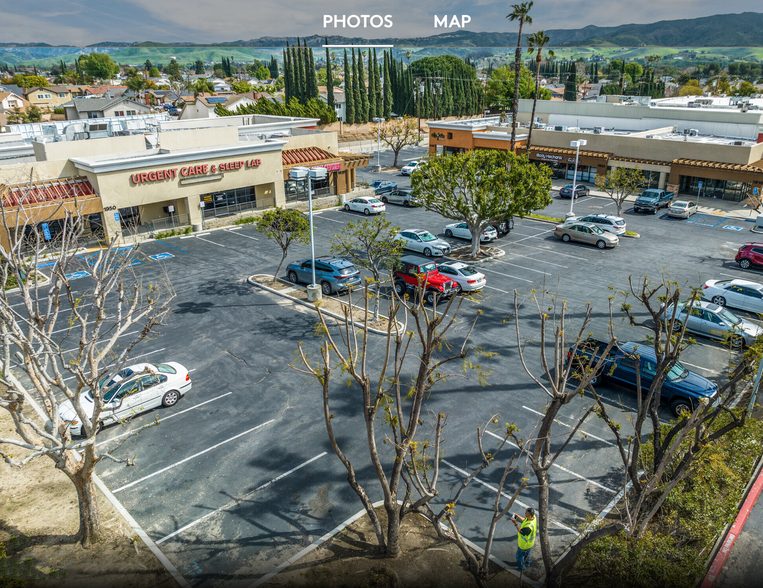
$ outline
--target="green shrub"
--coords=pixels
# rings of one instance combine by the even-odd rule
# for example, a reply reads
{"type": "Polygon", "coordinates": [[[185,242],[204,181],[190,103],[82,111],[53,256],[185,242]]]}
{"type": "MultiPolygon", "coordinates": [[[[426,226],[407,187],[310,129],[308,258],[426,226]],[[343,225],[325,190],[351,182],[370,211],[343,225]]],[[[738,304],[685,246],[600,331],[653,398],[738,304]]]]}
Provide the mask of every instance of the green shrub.
{"type": "Polygon", "coordinates": [[[243,217],[245,218],[240,218],[235,221],[236,226],[237,225],[244,225],[256,223],[257,217],[243,217]]]}
{"type": "Polygon", "coordinates": [[[62,107],[56,107],[53,109],[53,113],[62,115],[65,114],[65,109],[62,107]]]}

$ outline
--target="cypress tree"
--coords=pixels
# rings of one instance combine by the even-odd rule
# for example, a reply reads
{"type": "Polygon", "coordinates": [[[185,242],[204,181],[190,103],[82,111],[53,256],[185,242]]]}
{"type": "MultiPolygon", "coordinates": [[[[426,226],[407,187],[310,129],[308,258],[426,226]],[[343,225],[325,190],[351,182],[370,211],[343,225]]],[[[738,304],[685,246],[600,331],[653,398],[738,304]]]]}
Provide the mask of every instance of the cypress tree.
{"type": "Polygon", "coordinates": [[[319,97],[317,75],[315,67],[314,55],[311,48],[308,49],[305,40],[305,50],[308,55],[308,62],[310,74],[309,73],[310,85],[308,88],[308,99],[312,98],[317,100],[319,97]]]}
{"type": "Polygon", "coordinates": [[[381,72],[375,47],[374,49],[374,84],[375,92],[376,114],[377,117],[384,117],[383,100],[381,81],[381,72]]]}
{"type": "Polygon", "coordinates": [[[287,41],[287,48],[283,50],[284,70],[284,80],[285,102],[287,105],[293,95],[293,75],[291,65],[291,57],[287,41]]]}
{"type": "MultiPolygon", "coordinates": [[[[326,48],[326,69],[327,91],[327,103],[329,107],[333,109],[335,105],[335,102],[333,92],[333,78],[332,65],[328,46],[326,48]]],[[[325,44],[328,45],[327,39],[325,37],[325,44]]]]}
{"type": "Polygon", "coordinates": [[[295,73],[295,82],[294,95],[300,102],[304,102],[304,70],[301,55],[300,41],[297,38],[297,47],[292,46],[292,61],[295,73]]]}
{"type": "Polygon", "coordinates": [[[365,83],[365,76],[362,51],[359,48],[358,53],[358,67],[357,71],[358,79],[358,85],[360,97],[360,110],[361,120],[358,122],[367,122],[369,119],[368,114],[369,110],[368,105],[368,100],[367,89],[365,83]]]}
{"type": "Polygon", "coordinates": [[[352,71],[352,88],[355,111],[354,123],[359,123],[363,121],[362,116],[362,109],[361,96],[358,83],[357,67],[356,56],[353,48],[351,49],[352,59],[351,67],[352,71]]]}
{"type": "Polygon", "coordinates": [[[345,122],[350,124],[354,123],[355,112],[354,105],[354,94],[352,84],[352,75],[346,49],[344,51],[344,83],[345,105],[345,122]]]}
{"type": "Polygon", "coordinates": [[[373,73],[373,63],[371,51],[369,48],[368,69],[368,86],[367,90],[368,108],[368,120],[371,121],[376,116],[376,98],[375,79],[373,73]]]}
{"type": "Polygon", "coordinates": [[[383,98],[383,114],[384,118],[389,119],[391,118],[392,108],[392,101],[393,97],[392,90],[392,77],[390,73],[390,62],[386,50],[384,53],[384,75],[383,98]]]}
{"type": "Polygon", "coordinates": [[[599,81],[598,63],[594,63],[594,70],[593,79],[593,83],[598,83],[599,81]]]}

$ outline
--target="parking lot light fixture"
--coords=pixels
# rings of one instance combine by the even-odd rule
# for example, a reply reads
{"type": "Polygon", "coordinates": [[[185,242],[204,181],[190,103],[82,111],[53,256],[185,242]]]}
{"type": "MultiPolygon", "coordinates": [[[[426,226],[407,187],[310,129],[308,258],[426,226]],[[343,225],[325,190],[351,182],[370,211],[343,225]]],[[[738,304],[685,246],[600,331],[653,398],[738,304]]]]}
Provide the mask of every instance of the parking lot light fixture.
{"type": "Polygon", "coordinates": [[[312,205],[312,180],[324,179],[328,176],[326,168],[320,167],[309,168],[305,167],[294,167],[289,170],[289,179],[301,181],[307,180],[308,186],[308,203],[309,219],[310,241],[311,254],[312,280],[308,295],[316,290],[315,265],[314,234],[313,212],[312,205]]]}
{"type": "Polygon", "coordinates": [[[374,117],[372,121],[377,123],[377,162],[376,171],[379,172],[381,171],[380,158],[380,125],[386,119],[378,117],[374,117]]]}
{"type": "Polygon", "coordinates": [[[579,156],[579,151],[581,146],[585,146],[588,141],[580,139],[582,140],[571,141],[570,146],[576,148],[576,154],[574,171],[573,178],[573,185],[572,189],[570,209],[568,217],[574,216],[573,211],[573,206],[576,194],[577,171],[579,156]]]}

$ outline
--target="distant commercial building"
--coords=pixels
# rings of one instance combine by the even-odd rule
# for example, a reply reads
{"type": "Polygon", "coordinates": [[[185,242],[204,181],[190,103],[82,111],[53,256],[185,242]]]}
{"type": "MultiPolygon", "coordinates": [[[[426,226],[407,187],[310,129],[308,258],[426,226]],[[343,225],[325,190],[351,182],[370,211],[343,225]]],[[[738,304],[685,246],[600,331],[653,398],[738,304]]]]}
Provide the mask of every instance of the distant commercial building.
{"type": "MultiPolygon", "coordinates": [[[[592,103],[539,101],[535,112],[545,126],[533,129],[529,160],[551,166],[555,177],[573,180],[576,150],[570,146],[571,140],[584,139],[588,142],[580,152],[576,180],[591,183],[615,167],[640,167],[646,178],[646,185],[673,191],[681,195],[719,198],[739,202],[755,192],[760,196],[763,186],[763,112],[739,110],[630,106],[608,103],[592,103]]],[[[499,124],[499,117],[454,122],[434,121],[428,123],[430,154],[477,149],[510,149],[510,127],[499,124]]],[[[529,123],[532,101],[520,101],[519,121],[529,123]]],[[[517,153],[527,153],[527,127],[518,130],[517,153]]]]}

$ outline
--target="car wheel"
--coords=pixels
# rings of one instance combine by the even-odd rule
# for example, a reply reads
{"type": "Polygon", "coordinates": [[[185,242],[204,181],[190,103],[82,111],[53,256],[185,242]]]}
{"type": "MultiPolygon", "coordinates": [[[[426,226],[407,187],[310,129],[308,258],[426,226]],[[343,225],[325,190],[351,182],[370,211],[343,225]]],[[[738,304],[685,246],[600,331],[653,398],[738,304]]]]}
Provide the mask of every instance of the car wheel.
{"type": "Polygon", "coordinates": [[[432,250],[429,248],[425,248],[423,251],[423,255],[426,257],[432,257],[432,250]]]}
{"type": "Polygon", "coordinates": [[[593,385],[597,385],[600,383],[601,377],[600,375],[597,375],[592,378],[591,377],[590,384],[593,385]]]}
{"type": "Polygon", "coordinates": [[[162,402],[163,407],[170,407],[176,404],[180,398],[180,393],[174,390],[170,390],[163,395],[162,402]]]}
{"type": "Polygon", "coordinates": [[[729,338],[729,343],[731,347],[737,349],[741,349],[744,345],[744,338],[740,335],[734,335],[729,338]]]}
{"type": "Polygon", "coordinates": [[[410,207],[410,202],[406,200],[406,202],[405,200],[403,204],[404,206],[405,207],[410,207]]]}
{"type": "Polygon", "coordinates": [[[599,240],[596,244],[599,249],[605,249],[606,247],[606,242],[603,240],[599,240]]]}
{"type": "Polygon", "coordinates": [[[295,284],[299,284],[298,279],[296,272],[292,271],[288,271],[288,277],[289,281],[295,284]]]}
{"type": "Polygon", "coordinates": [[[676,401],[671,404],[671,411],[675,417],[680,417],[682,413],[686,412],[691,413],[693,409],[691,404],[689,401],[682,399],[676,401]]]}
{"type": "Polygon", "coordinates": [[[381,199],[382,201],[385,205],[388,204],[388,198],[385,196],[381,199]]]}
{"type": "Polygon", "coordinates": [[[370,213],[369,209],[365,208],[367,209],[364,209],[364,215],[369,216],[370,214],[370,213]]]}
{"type": "Polygon", "coordinates": [[[503,234],[507,234],[510,232],[511,228],[508,221],[504,221],[499,224],[497,230],[503,234]]]}
{"type": "Polygon", "coordinates": [[[565,242],[570,242],[571,238],[568,234],[564,234],[563,236],[562,234],[562,240],[565,242]]]}
{"type": "Polygon", "coordinates": [[[97,425],[96,423],[95,432],[96,434],[100,433],[103,429],[104,428],[104,424],[103,421],[98,421],[97,425]]]}
{"type": "Polygon", "coordinates": [[[743,259],[739,261],[739,264],[740,268],[744,269],[748,269],[750,268],[752,264],[750,260],[748,259],[743,259]]]}
{"type": "Polygon", "coordinates": [[[350,211],[350,207],[349,204],[345,204],[344,206],[344,210],[349,212],[350,211]]]}
{"type": "Polygon", "coordinates": [[[403,281],[399,281],[394,283],[395,290],[398,295],[398,296],[403,297],[406,291],[406,285],[403,281]]]}
{"type": "Polygon", "coordinates": [[[445,232],[445,236],[450,238],[453,237],[453,234],[451,230],[449,229],[448,228],[445,232]]]}
{"type": "Polygon", "coordinates": [[[321,283],[321,288],[322,292],[324,295],[328,295],[332,294],[332,290],[330,282],[324,281],[322,282],[321,283]]]}
{"type": "Polygon", "coordinates": [[[431,290],[429,290],[425,293],[424,300],[425,302],[431,305],[434,305],[435,297],[435,291],[431,290]]]}
{"type": "Polygon", "coordinates": [[[722,296],[715,296],[711,299],[713,303],[718,305],[719,306],[725,307],[726,305],[726,301],[724,297],[722,296]]]}
{"type": "Polygon", "coordinates": [[[652,210],[652,214],[655,215],[658,213],[658,208],[654,208],[656,209],[652,210]]]}
{"type": "Polygon", "coordinates": [[[456,282],[455,289],[455,290],[457,294],[461,294],[463,293],[463,289],[461,285],[457,283],[456,282]]]}

